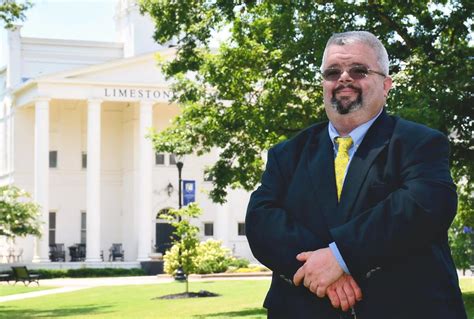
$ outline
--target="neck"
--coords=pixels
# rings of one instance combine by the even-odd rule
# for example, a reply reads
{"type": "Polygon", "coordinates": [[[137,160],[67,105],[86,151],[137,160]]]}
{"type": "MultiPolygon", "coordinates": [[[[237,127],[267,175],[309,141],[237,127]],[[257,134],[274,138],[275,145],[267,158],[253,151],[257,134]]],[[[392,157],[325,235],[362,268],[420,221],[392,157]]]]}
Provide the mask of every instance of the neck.
{"type": "Polygon", "coordinates": [[[347,114],[342,115],[333,110],[327,113],[329,119],[340,135],[341,136],[347,136],[352,131],[359,126],[365,123],[377,115],[380,109],[374,114],[370,114],[361,109],[355,112],[347,114]]]}

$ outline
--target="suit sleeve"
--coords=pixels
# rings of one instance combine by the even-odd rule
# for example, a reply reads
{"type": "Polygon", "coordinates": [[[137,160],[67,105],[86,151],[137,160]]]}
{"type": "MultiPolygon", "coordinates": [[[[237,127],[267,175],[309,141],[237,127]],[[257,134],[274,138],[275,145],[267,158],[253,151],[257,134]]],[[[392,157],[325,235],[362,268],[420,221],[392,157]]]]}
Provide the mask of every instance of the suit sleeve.
{"type": "Polygon", "coordinates": [[[330,231],[351,273],[362,275],[374,267],[383,267],[384,263],[415,254],[417,250],[424,249],[436,241],[446,237],[446,233],[456,213],[457,201],[456,190],[450,175],[448,159],[449,155],[449,149],[448,142],[445,136],[439,133],[430,135],[400,157],[404,160],[401,164],[401,186],[389,194],[384,200],[342,225],[334,228],[330,231]]]}
{"type": "Polygon", "coordinates": [[[301,252],[327,247],[327,243],[325,243],[294,219],[284,208],[283,202],[285,199],[289,182],[283,178],[273,148],[268,153],[268,159],[266,168],[262,178],[261,184],[256,191],[252,193],[249,203],[246,216],[246,233],[250,247],[254,256],[261,262],[268,267],[274,272],[283,275],[288,278],[292,278],[294,274],[302,264],[296,260],[296,255],[301,252]]]}

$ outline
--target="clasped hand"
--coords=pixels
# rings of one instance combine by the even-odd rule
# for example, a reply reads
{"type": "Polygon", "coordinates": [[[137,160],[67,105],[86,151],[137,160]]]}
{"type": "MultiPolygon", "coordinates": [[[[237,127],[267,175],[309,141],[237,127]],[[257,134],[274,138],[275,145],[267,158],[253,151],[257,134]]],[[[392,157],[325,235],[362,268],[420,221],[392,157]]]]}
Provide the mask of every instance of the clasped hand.
{"type": "Polygon", "coordinates": [[[344,311],[348,311],[350,307],[354,306],[356,302],[362,300],[362,293],[360,288],[351,275],[345,274],[335,258],[329,248],[325,248],[310,252],[305,252],[298,254],[296,258],[300,261],[304,263],[295,274],[293,280],[294,284],[298,287],[301,283],[313,293],[322,298],[327,295],[330,300],[332,305],[336,308],[340,308],[344,311]]]}

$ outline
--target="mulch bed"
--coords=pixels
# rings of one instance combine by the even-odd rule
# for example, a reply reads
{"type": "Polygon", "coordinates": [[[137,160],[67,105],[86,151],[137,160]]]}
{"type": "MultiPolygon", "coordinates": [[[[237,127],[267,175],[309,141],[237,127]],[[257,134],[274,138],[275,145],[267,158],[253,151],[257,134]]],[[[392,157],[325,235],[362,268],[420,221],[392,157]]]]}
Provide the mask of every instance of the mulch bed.
{"type": "Polygon", "coordinates": [[[212,297],[216,297],[220,295],[218,294],[203,290],[198,291],[200,292],[187,292],[189,293],[183,292],[185,293],[172,294],[154,298],[152,299],[176,299],[193,298],[212,297]]]}

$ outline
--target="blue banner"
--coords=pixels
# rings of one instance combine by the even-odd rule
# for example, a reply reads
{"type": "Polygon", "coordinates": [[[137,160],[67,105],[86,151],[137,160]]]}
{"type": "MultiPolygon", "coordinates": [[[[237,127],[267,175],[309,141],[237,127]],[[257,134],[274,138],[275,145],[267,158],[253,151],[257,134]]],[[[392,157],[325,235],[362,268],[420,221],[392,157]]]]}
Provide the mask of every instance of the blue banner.
{"type": "Polygon", "coordinates": [[[195,181],[193,180],[183,180],[183,205],[185,206],[189,204],[190,203],[195,202],[195,181]]]}

